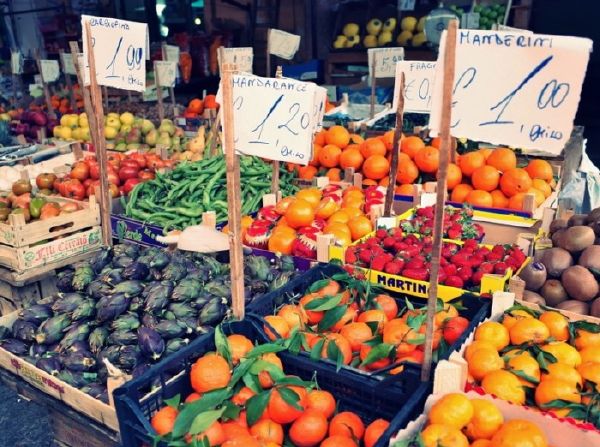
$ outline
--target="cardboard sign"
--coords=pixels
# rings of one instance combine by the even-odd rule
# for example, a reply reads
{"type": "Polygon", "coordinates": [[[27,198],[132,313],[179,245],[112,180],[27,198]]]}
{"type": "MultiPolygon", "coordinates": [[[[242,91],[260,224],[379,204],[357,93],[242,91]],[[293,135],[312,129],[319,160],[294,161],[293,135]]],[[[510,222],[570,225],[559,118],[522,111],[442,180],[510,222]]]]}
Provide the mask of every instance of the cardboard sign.
{"type": "Polygon", "coordinates": [[[41,72],[43,79],[43,81],[47,83],[57,81],[60,75],[59,64],[57,60],[40,60],[41,72]]]}
{"type": "Polygon", "coordinates": [[[238,48],[223,48],[224,61],[220,61],[220,52],[217,52],[219,60],[219,68],[224,63],[235,64],[238,72],[253,73],[253,47],[240,47],[238,48]]]}
{"type": "Polygon", "coordinates": [[[404,48],[400,47],[391,47],[389,48],[380,48],[368,49],[368,54],[369,76],[371,76],[373,64],[375,62],[375,78],[394,78],[396,73],[396,63],[404,60],[404,48]]]}
{"type": "MultiPolygon", "coordinates": [[[[148,30],[146,24],[109,18],[97,17],[82,15],[81,19],[83,35],[84,60],[88,61],[87,35],[85,25],[86,21],[90,23],[98,84],[110,87],[141,92],[145,91],[148,30]]],[[[84,67],[86,85],[89,85],[89,67],[87,62],[84,67]]]]}
{"type": "Polygon", "coordinates": [[[396,64],[396,75],[393,105],[392,109],[396,111],[398,103],[401,73],[404,72],[405,77],[404,102],[404,111],[416,113],[429,113],[431,104],[431,96],[433,89],[436,62],[426,61],[401,61],[396,64]]]}
{"type": "Polygon", "coordinates": [[[70,53],[62,53],[61,58],[62,56],[62,63],[63,69],[65,74],[70,75],[76,75],[77,73],[75,67],[73,63],[73,59],[70,53]]]}
{"type": "MultiPolygon", "coordinates": [[[[453,91],[451,134],[457,137],[465,137],[484,142],[538,150],[553,154],[559,154],[570,137],[593,41],[584,38],[491,31],[458,30],[457,37],[455,83],[453,91]]],[[[435,136],[439,134],[441,115],[443,61],[437,62],[430,121],[431,134],[435,136]]],[[[446,36],[444,32],[440,47],[440,54],[444,54],[446,36]]]]}
{"type": "Polygon", "coordinates": [[[175,85],[177,70],[177,63],[170,61],[155,61],[155,68],[158,73],[158,79],[161,87],[174,87],[175,85]]]}
{"type": "MultiPolygon", "coordinates": [[[[312,138],[322,112],[316,98],[323,104],[326,90],[322,89],[317,93],[318,88],[315,84],[286,78],[278,79],[244,75],[233,75],[233,94],[235,149],[238,153],[258,156],[263,158],[306,165],[312,159],[312,138]]],[[[216,101],[221,101],[222,94],[219,90],[216,101]]]]}
{"type": "Polygon", "coordinates": [[[269,29],[268,42],[269,53],[288,60],[291,60],[299,49],[300,41],[300,36],[276,29],[269,29]]]}
{"type": "Polygon", "coordinates": [[[21,52],[18,50],[14,50],[16,51],[11,51],[11,68],[12,74],[19,75],[17,74],[22,74],[23,70],[23,61],[21,52]]]}
{"type": "Polygon", "coordinates": [[[180,49],[178,46],[174,45],[165,45],[165,53],[166,61],[176,62],[177,64],[179,63],[180,53],[180,49]]]}

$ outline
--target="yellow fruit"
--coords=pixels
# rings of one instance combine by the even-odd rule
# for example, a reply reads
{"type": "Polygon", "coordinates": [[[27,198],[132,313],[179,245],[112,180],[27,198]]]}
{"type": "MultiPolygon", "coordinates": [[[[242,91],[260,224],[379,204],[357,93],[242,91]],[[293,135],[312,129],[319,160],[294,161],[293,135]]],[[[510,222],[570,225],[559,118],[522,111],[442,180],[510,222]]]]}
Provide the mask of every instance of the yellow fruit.
{"type": "Polygon", "coordinates": [[[426,19],[426,16],[420,18],[417,24],[417,31],[419,32],[423,32],[424,30],[425,23],[426,19]]]}
{"type": "Polygon", "coordinates": [[[496,433],[491,440],[490,447],[548,447],[547,438],[543,431],[535,424],[526,420],[514,419],[505,423],[496,433]]]}
{"type": "Polygon", "coordinates": [[[379,46],[383,46],[392,41],[392,35],[391,31],[383,31],[379,34],[378,39],[378,44],[379,46]]]}
{"type": "Polygon", "coordinates": [[[337,49],[342,48],[344,48],[347,41],[347,38],[344,36],[339,34],[333,44],[333,47],[337,49]]]}
{"type": "Polygon", "coordinates": [[[396,18],[392,17],[389,18],[384,21],[383,25],[382,30],[385,31],[393,32],[396,28],[397,22],[396,18]]]}
{"type": "Polygon", "coordinates": [[[370,35],[366,35],[363,40],[363,45],[367,48],[373,48],[377,46],[377,37],[369,34],[370,35]]]}
{"type": "Polygon", "coordinates": [[[525,392],[516,375],[504,370],[498,370],[488,373],[483,379],[481,384],[483,389],[489,394],[493,394],[499,398],[515,404],[522,405],[525,403],[525,392]]]}
{"type": "Polygon", "coordinates": [[[345,43],[345,48],[351,48],[359,44],[360,42],[360,37],[359,35],[356,35],[348,37],[345,43]]]}
{"type": "Polygon", "coordinates": [[[546,408],[545,405],[554,400],[564,400],[575,403],[581,403],[581,396],[576,387],[574,387],[572,383],[559,379],[551,378],[547,378],[539,383],[535,391],[535,401],[538,406],[546,408]]]}
{"type": "Polygon", "coordinates": [[[423,45],[423,44],[427,42],[427,40],[426,36],[424,32],[420,32],[415,35],[414,36],[412,40],[412,46],[415,47],[419,47],[423,45]]]}
{"type": "Polygon", "coordinates": [[[490,349],[483,348],[473,352],[468,363],[468,371],[474,379],[479,381],[483,379],[486,375],[492,371],[500,370],[504,367],[504,363],[497,351],[490,349]]]}
{"type": "Polygon", "coordinates": [[[348,23],[343,27],[342,34],[347,37],[349,37],[354,36],[359,34],[360,28],[358,24],[354,23],[348,23]]]}
{"type": "Polygon", "coordinates": [[[375,18],[373,19],[372,19],[367,23],[366,28],[368,34],[373,36],[377,36],[380,32],[382,28],[383,24],[379,19],[375,18]]]}
{"type": "Polygon", "coordinates": [[[580,374],[573,366],[562,363],[548,363],[546,367],[548,372],[543,372],[541,378],[542,381],[549,378],[558,379],[565,381],[576,387],[577,385],[581,386],[583,382],[580,374]]]}
{"type": "Polygon", "coordinates": [[[446,394],[432,406],[429,415],[429,421],[433,424],[439,424],[452,427],[457,429],[461,429],[469,423],[474,415],[474,410],[470,400],[465,395],[457,393],[446,394]]]}
{"type": "Polygon", "coordinates": [[[513,357],[507,362],[508,369],[514,373],[519,379],[519,380],[524,386],[533,387],[539,382],[541,376],[539,364],[532,356],[528,354],[521,354],[513,357]],[[530,381],[522,375],[534,380],[530,381]]]}
{"type": "Polygon", "coordinates": [[[584,380],[591,382],[595,384],[597,388],[600,384],[600,363],[594,362],[585,362],[578,367],[577,370],[581,375],[584,380]]]}
{"type": "Polygon", "coordinates": [[[508,331],[501,323],[490,321],[488,321],[483,323],[476,329],[474,337],[475,340],[483,340],[488,341],[493,344],[497,351],[500,351],[508,345],[510,340],[508,331]]]}
{"type": "Polygon", "coordinates": [[[597,345],[600,346],[600,333],[594,333],[580,329],[576,329],[575,345],[578,350],[582,350],[588,347],[597,345]]]}
{"type": "Polygon", "coordinates": [[[437,447],[441,446],[456,447],[469,447],[468,439],[457,429],[452,427],[439,424],[429,424],[421,433],[421,437],[424,447],[437,447]]]}
{"type": "Polygon", "coordinates": [[[519,345],[525,343],[534,343],[538,344],[543,342],[549,338],[549,329],[545,324],[538,320],[531,318],[527,318],[518,321],[510,328],[510,341],[512,344],[519,345]]]}
{"type": "Polygon", "coordinates": [[[520,348],[514,348],[504,353],[502,357],[507,361],[516,356],[523,355],[527,355],[531,356],[531,354],[527,351],[520,348]]]}
{"type": "Polygon", "coordinates": [[[408,17],[404,17],[401,21],[400,28],[401,26],[402,31],[408,31],[412,32],[416,29],[417,23],[418,22],[416,18],[411,16],[406,16],[408,17]]]}
{"type": "Polygon", "coordinates": [[[572,346],[564,342],[551,342],[541,347],[542,350],[551,354],[556,358],[559,363],[563,363],[575,367],[582,363],[582,358],[579,352],[572,346]]]}
{"type": "Polygon", "coordinates": [[[410,31],[406,30],[398,34],[396,41],[398,45],[403,46],[407,46],[409,42],[412,38],[414,34],[410,31]]]}
{"type": "Polygon", "coordinates": [[[474,409],[474,413],[471,421],[467,424],[465,432],[470,440],[485,439],[490,439],[498,430],[502,425],[504,421],[504,417],[498,408],[490,401],[483,399],[472,399],[471,403],[474,409]]]}
{"type": "Polygon", "coordinates": [[[110,140],[114,139],[117,135],[118,133],[118,129],[114,128],[116,127],[106,126],[104,128],[104,135],[106,139],[110,140]]]}
{"type": "Polygon", "coordinates": [[[580,351],[581,363],[591,362],[600,363],[600,346],[593,345],[595,346],[590,346],[580,351]]]}
{"type": "Polygon", "coordinates": [[[559,312],[553,311],[547,311],[540,314],[539,320],[543,323],[549,328],[550,334],[556,341],[567,341],[569,338],[569,322],[567,318],[559,312]]]}

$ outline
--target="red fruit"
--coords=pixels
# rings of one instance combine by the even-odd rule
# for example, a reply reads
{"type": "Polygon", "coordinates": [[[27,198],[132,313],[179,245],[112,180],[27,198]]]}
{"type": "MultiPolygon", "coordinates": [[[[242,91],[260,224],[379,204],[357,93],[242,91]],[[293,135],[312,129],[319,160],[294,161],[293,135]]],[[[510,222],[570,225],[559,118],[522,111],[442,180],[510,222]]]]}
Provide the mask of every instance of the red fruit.
{"type": "Polygon", "coordinates": [[[348,249],[345,254],[345,262],[351,264],[357,263],[358,259],[354,250],[348,249]]]}
{"type": "Polygon", "coordinates": [[[457,269],[456,265],[452,264],[449,264],[444,267],[444,272],[445,272],[447,276],[455,275],[457,273],[457,269]]]}
{"type": "Polygon", "coordinates": [[[388,231],[380,228],[381,229],[376,230],[375,235],[377,238],[382,239],[386,238],[388,235],[388,231]]]}
{"type": "Polygon", "coordinates": [[[460,239],[460,238],[462,235],[462,230],[449,229],[445,232],[447,233],[447,237],[451,239],[460,239]]]}
{"type": "Polygon", "coordinates": [[[444,339],[447,343],[451,345],[458,340],[458,339],[467,328],[469,325],[469,320],[461,316],[457,316],[449,319],[444,322],[443,331],[443,335],[444,339]]]}
{"type": "Polygon", "coordinates": [[[470,263],[468,254],[461,252],[459,252],[451,257],[450,261],[454,264],[460,266],[467,265],[470,263]]]}
{"type": "Polygon", "coordinates": [[[470,258],[470,265],[472,268],[476,268],[484,261],[484,257],[476,254],[470,258]]]}
{"type": "Polygon", "coordinates": [[[425,281],[428,280],[429,276],[429,272],[424,269],[413,269],[405,268],[402,272],[402,276],[404,276],[408,278],[425,281]]]}
{"type": "Polygon", "coordinates": [[[475,285],[479,285],[481,282],[483,275],[486,274],[486,273],[481,270],[478,270],[473,274],[471,278],[471,282],[475,285]]]}
{"type": "Polygon", "coordinates": [[[494,265],[492,263],[488,262],[484,262],[479,266],[479,270],[483,272],[484,273],[493,273],[494,269],[494,265]]]}
{"type": "Polygon", "coordinates": [[[370,264],[372,257],[373,259],[373,254],[370,250],[366,249],[360,251],[358,256],[360,260],[361,261],[366,264],[370,264]]]}
{"type": "Polygon", "coordinates": [[[393,248],[396,242],[396,241],[393,237],[389,236],[387,236],[382,240],[383,247],[388,249],[393,248]]]}
{"type": "Polygon", "coordinates": [[[371,263],[370,267],[375,270],[379,271],[383,271],[387,261],[382,257],[376,257],[371,263]]]}
{"type": "Polygon", "coordinates": [[[462,267],[458,269],[458,276],[465,282],[469,281],[473,273],[471,268],[469,267],[462,267]]]}
{"type": "Polygon", "coordinates": [[[398,227],[391,229],[391,235],[396,238],[402,238],[404,234],[402,228],[398,227]]]}
{"type": "Polygon", "coordinates": [[[406,264],[406,268],[413,269],[420,269],[424,268],[425,264],[423,260],[418,258],[414,258],[407,262],[406,264]]]}
{"type": "Polygon", "coordinates": [[[464,242],[463,247],[468,249],[472,249],[474,250],[478,248],[478,244],[476,240],[474,239],[469,239],[464,242]]]}
{"type": "Polygon", "coordinates": [[[496,252],[492,251],[486,257],[487,261],[492,262],[494,262],[502,260],[503,256],[503,254],[500,254],[496,252]]]}
{"type": "Polygon", "coordinates": [[[438,272],[438,281],[440,284],[444,284],[447,278],[447,275],[444,270],[440,268],[438,272]]]}
{"type": "Polygon", "coordinates": [[[503,275],[505,274],[508,267],[507,263],[503,262],[499,262],[494,265],[494,273],[501,275],[503,275]]]}
{"type": "Polygon", "coordinates": [[[464,284],[463,279],[461,279],[461,277],[454,275],[447,277],[445,283],[446,286],[461,288],[462,288],[464,284]]]}
{"type": "Polygon", "coordinates": [[[395,260],[386,263],[384,269],[385,272],[391,274],[398,275],[402,270],[404,266],[404,265],[403,261],[399,260],[395,260]]]}
{"type": "Polygon", "coordinates": [[[496,245],[492,248],[492,252],[498,254],[503,255],[505,254],[505,250],[503,245],[496,245]]]}

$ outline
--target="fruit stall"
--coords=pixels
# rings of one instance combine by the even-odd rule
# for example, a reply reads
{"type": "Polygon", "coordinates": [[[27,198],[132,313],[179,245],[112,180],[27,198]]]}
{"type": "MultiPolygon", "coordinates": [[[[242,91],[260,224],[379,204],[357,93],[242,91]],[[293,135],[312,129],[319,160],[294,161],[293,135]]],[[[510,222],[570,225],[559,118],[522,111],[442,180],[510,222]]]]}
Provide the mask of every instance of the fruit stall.
{"type": "MultiPolygon", "coordinates": [[[[280,64],[271,78],[271,58],[293,59],[301,37],[272,28],[267,32],[267,77],[252,75],[253,48],[211,46],[211,60],[220,77],[217,89],[185,98],[175,93],[178,80],[188,71],[187,56],[163,42],[147,46],[149,27],[141,22],[81,15],[82,41],[60,51],[60,63],[35,57],[42,97],[28,105],[15,100],[0,116],[0,130],[6,129],[6,147],[0,146],[0,385],[43,408],[51,428],[47,441],[63,446],[334,447],[547,447],[600,445],[600,248],[600,204],[587,208],[573,202],[574,167],[587,158],[582,129],[574,124],[592,41],[582,38],[519,33],[504,26],[515,13],[513,2],[474,1],[443,8],[413,6],[413,15],[397,14],[401,7],[350,4],[336,12],[332,55],[350,55],[362,48],[371,80],[371,105],[331,101],[324,86],[284,76],[280,64]],[[394,100],[376,107],[377,83],[394,85],[394,100]],[[411,96],[414,83],[428,86],[428,98],[411,96]],[[436,37],[430,27],[442,23],[444,31],[436,37]],[[118,52],[123,40],[130,48],[125,56],[118,52]]],[[[16,55],[11,67],[15,82],[23,76],[16,55]]]]}

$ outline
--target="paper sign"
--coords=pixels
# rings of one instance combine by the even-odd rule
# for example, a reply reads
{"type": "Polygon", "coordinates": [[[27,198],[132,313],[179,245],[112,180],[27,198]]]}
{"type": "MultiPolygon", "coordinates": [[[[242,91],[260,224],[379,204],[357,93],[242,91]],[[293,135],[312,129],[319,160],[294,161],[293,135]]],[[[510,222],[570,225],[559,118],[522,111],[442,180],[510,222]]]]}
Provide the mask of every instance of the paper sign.
{"type": "Polygon", "coordinates": [[[62,61],[62,65],[64,73],[70,75],[76,75],[77,73],[75,67],[73,63],[73,59],[71,53],[61,53],[62,61]]]}
{"type": "MultiPolygon", "coordinates": [[[[571,134],[593,41],[584,38],[491,31],[459,30],[457,34],[456,65],[451,122],[451,135],[458,137],[465,137],[484,142],[538,150],[553,154],[560,154],[571,134]]],[[[443,56],[437,62],[430,121],[432,137],[438,135],[440,129],[443,69],[443,56]]],[[[446,35],[444,31],[440,48],[440,55],[444,54],[446,35]]]]}
{"type": "Polygon", "coordinates": [[[431,104],[431,96],[433,89],[436,62],[426,61],[401,61],[396,64],[396,74],[394,95],[393,110],[397,110],[401,75],[404,71],[405,78],[404,101],[404,111],[416,113],[429,113],[431,104]]]}
{"type": "Polygon", "coordinates": [[[17,51],[11,51],[11,68],[12,74],[22,74],[23,67],[23,63],[22,56],[20,52],[21,51],[15,50],[17,51]]]}
{"type": "Polygon", "coordinates": [[[28,89],[29,87],[29,93],[31,97],[37,98],[41,97],[43,94],[43,88],[42,84],[36,83],[34,84],[29,84],[28,89]]]}
{"type": "Polygon", "coordinates": [[[300,42],[300,36],[276,29],[270,29],[268,39],[269,53],[288,60],[292,59],[299,48],[300,42]]]}
{"type": "Polygon", "coordinates": [[[177,63],[170,61],[155,61],[155,69],[158,73],[158,79],[161,87],[174,87],[175,85],[177,69],[177,63]]]}
{"type": "Polygon", "coordinates": [[[401,11],[412,11],[416,8],[415,7],[416,0],[398,0],[398,9],[401,11]]]}
{"type": "MultiPolygon", "coordinates": [[[[95,17],[82,15],[84,58],[86,62],[84,71],[89,72],[88,60],[87,36],[85,23],[89,21],[91,27],[92,43],[94,53],[98,84],[110,87],[141,92],[145,91],[146,69],[145,63],[147,56],[147,40],[148,32],[146,24],[109,18],[95,17]]],[[[86,85],[89,85],[89,73],[85,74],[86,85]]]]}
{"type": "Polygon", "coordinates": [[[57,60],[40,60],[41,72],[43,79],[43,81],[47,83],[57,81],[60,75],[59,64],[57,60]]]}
{"type": "MultiPolygon", "coordinates": [[[[142,94],[142,98],[143,102],[150,102],[157,101],[158,99],[157,90],[156,85],[152,84],[154,85],[148,85],[148,86],[144,91],[142,94]]],[[[162,89],[162,95],[163,99],[167,98],[169,95],[169,91],[166,89],[162,89]]]]}
{"type": "MultiPolygon", "coordinates": [[[[233,94],[235,149],[238,153],[253,155],[269,159],[306,165],[312,158],[312,142],[314,131],[317,127],[320,114],[319,105],[315,103],[317,86],[313,83],[298,81],[286,78],[278,79],[244,75],[234,75],[232,80],[233,86],[233,94]]],[[[322,88],[319,94],[324,99],[325,92],[322,88]]],[[[222,101],[220,91],[217,96],[217,102],[222,101]]]]}
{"type": "Polygon", "coordinates": [[[476,12],[471,13],[465,13],[462,15],[460,20],[462,29],[479,29],[480,14],[476,12]]]}
{"type": "Polygon", "coordinates": [[[165,52],[166,60],[174,62],[179,63],[180,52],[180,48],[178,46],[172,45],[165,45],[165,52]]]}
{"type": "Polygon", "coordinates": [[[400,47],[392,47],[390,48],[383,48],[369,49],[368,53],[369,75],[370,77],[373,70],[373,63],[375,63],[375,78],[391,78],[395,77],[396,63],[404,60],[404,48],[400,47]]]}
{"type": "Polygon", "coordinates": [[[220,61],[220,52],[217,52],[219,60],[219,67],[221,67],[222,63],[235,64],[238,72],[253,73],[253,47],[241,47],[239,48],[223,48],[224,61],[220,61]]]}

